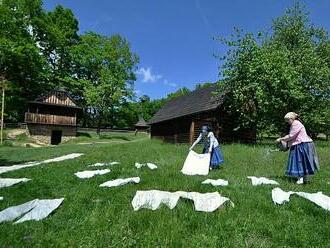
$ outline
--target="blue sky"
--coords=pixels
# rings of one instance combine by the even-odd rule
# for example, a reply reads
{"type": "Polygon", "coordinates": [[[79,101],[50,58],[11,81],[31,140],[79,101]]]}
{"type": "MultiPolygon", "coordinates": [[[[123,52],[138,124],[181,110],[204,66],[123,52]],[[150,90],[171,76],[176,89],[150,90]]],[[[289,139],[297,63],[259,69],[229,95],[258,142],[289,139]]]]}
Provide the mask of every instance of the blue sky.
{"type": "MultiPolygon", "coordinates": [[[[163,97],[181,87],[187,87],[193,89],[197,83],[216,81],[219,77],[219,61],[215,58],[214,54],[224,55],[227,48],[212,39],[218,36],[227,37],[232,33],[235,26],[246,31],[255,32],[269,28],[273,19],[283,14],[285,10],[294,3],[290,0],[146,0],[96,0],[92,1],[56,0],[44,0],[44,7],[49,11],[59,4],[71,9],[79,21],[79,32],[92,31],[105,35],[120,34],[130,42],[132,50],[141,58],[138,67],[138,79],[135,85],[137,95],[148,94],[152,99],[163,97]]],[[[330,30],[330,0],[302,0],[309,12],[312,23],[330,30]]]]}

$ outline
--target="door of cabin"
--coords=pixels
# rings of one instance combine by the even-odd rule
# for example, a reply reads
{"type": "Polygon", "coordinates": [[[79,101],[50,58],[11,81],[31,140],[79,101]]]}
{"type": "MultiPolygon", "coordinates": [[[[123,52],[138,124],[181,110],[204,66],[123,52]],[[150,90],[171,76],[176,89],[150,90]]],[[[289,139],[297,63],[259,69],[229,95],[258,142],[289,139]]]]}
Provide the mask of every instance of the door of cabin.
{"type": "Polygon", "coordinates": [[[59,145],[57,144],[61,143],[62,135],[62,131],[60,130],[52,130],[51,140],[51,144],[54,145],[59,145]]]}

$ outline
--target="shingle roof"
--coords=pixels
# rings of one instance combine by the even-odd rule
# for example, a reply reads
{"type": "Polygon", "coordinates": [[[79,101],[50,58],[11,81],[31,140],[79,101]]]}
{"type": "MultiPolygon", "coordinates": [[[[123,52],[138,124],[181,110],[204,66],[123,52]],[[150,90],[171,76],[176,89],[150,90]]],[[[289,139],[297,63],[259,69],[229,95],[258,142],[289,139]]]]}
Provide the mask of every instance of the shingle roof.
{"type": "Polygon", "coordinates": [[[139,127],[148,127],[148,125],[145,121],[143,117],[141,117],[140,115],[139,120],[134,126],[139,127]]]}
{"type": "Polygon", "coordinates": [[[149,120],[148,124],[152,124],[180,117],[202,112],[211,110],[215,109],[220,106],[223,102],[224,98],[224,94],[218,93],[220,94],[213,94],[217,90],[217,86],[215,83],[214,85],[196,90],[188,94],[174,99],[169,101],[149,120]]]}

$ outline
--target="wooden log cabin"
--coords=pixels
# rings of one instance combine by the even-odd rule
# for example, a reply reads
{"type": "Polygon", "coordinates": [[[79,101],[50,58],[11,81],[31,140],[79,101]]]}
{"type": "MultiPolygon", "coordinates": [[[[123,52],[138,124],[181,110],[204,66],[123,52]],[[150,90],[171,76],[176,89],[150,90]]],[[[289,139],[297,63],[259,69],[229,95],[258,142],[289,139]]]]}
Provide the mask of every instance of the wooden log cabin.
{"type": "Polygon", "coordinates": [[[137,132],[148,132],[149,130],[149,126],[146,122],[142,116],[139,116],[139,118],[138,122],[134,125],[135,129],[135,134],[137,134],[137,132]]]}
{"type": "Polygon", "coordinates": [[[63,90],[54,90],[43,96],[38,98],[34,101],[30,101],[28,104],[28,109],[25,115],[25,121],[27,125],[27,133],[34,139],[42,143],[51,144],[55,145],[75,137],[77,133],[77,115],[81,110],[67,92],[63,90]]]}
{"type": "Polygon", "coordinates": [[[201,130],[202,125],[206,124],[212,127],[215,136],[222,142],[235,142],[254,143],[256,140],[256,130],[237,128],[229,114],[224,110],[223,105],[225,98],[224,94],[216,93],[217,87],[214,83],[214,85],[196,90],[186,95],[168,101],[148,122],[151,127],[151,138],[160,138],[166,142],[177,143],[192,143],[198,136],[201,130]]]}

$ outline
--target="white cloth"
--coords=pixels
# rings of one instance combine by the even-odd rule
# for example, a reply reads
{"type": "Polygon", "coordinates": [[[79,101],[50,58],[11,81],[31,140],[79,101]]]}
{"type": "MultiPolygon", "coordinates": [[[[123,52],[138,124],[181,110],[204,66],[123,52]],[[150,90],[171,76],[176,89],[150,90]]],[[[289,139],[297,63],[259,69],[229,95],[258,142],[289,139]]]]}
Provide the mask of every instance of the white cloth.
{"type": "Polygon", "coordinates": [[[53,199],[41,200],[37,199],[27,202],[23,204],[7,208],[4,210],[0,212],[0,223],[3,222],[8,221],[12,221],[20,217],[22,217],[21,218],[14,223],[19,223],[30,220],[37,220],[37,221],[45,218],[52,212],[57,208],[58,208],[64,199],[65,198],[61,198],[59,199],[53,199]],[[23,217],[20,216],[24,215],[23,217]]]}
{"type": "Polygon", "coordinates": [[[42,161],[29,162],[27,163],[9,166],[4,166],[0,167],[0,174],[2,174],[11,171],[18,170],[23,168],[36,166],[41,164],[45,164],[54,162],[58,162],[79,157],[83,155],[82,153],[73,153],[71,154],[70,154],[58,157],[55,158],[42,161]]]}
{"type": "Polygon", "coordinates": [[[210,154],[199,154],[191,150],[188,155],[185,161],[182,169],[181,172],[186,175],[208,175],[209,171],[210,161],[210,154]]]}
{"type": "Polygon", "coordinates": [[[260,177],[248,176],[247,178],[251,179],[253,187],[254,186],[265,184],[278,185],[279,185],[279,183],[273,180],[271,180],[269,179],[264,177],[260,177]]]}
{"type": "Polygon", "coordinates": [[[272,190],[272,199],[275,204],[282,204],[289,201],[292,194],[295,194],[315,203],[317,205],[328,211],[330,211],[330,197],[325,195],[321,192],[314,193],[296,192],[291,191],[287,192],[286,192],[279,188],[276,188],[272,190]]]}
{"type": "Polygon", "coordinates": [[[90,178],[96,175],[101,175],[109,173],[110,171],[109,169],[106,169],[102,170],[91,170],[81,171],[74,174],[79,178],[90,178]]]}
{"type": "Polygon", "coordinates": [[[123,185],[130,183],[136,183],[136,184],[140,182],[140,177],[132,177],[134,178],[117,179],[108,181],[100,185],[100,187],[115,187],[123,185]]]}
{"type": "Polygon", "coordinates": [[[22,182],[26,182],[32,179],[24,178],[0,178],[0,188],[6,187],[10,187],[11,186],[22,182]]]}
{"type": "Polygon", "coordinates": [[[153,170],[158,168],[157,165],[156,165],[152,163],[143,163],[145,164],[137,163],[136,161],[135,166],[135,167],[139,169],[145,166],[146,166],[150,169],[153,170]]]}
{"type": "Polygon", "coordinates": [[[90,167],[96,167],[114,165],[121,164],[118,162],[111,162],[107,163],[97,163],[87,166],[90,167]]]}
{"type": "Polygon", "coordinates": [[[3,200],[3,197],[0,197],[0,200],[3,200]]]}
{"type": "Polygon", "coordinates": [[[206,179],[206,180],[201,183],[204,184],[211,184],[213,186],[228,186],[228,182],[227,180],[219,179],[216,180],[212,179],[206,179]]]}
{"type": "Polygon", "coordinates": [[[226,202],[229,201],[233,207],[234,205],[229,199],[221,196],[218,192],[208,193],[188,192],[180,191],[174,192],[170,192],[155,190],[148,191],[137,191],[132,201],[132,205],[134,210],[136,211],[142,208],[146,208],[148,209],[155,210],[159,208],[161,204],[164,204],[171,209],[175,208],[180,197],[192,200],[194,202],[195,210],[205,212],[213,212],[226,202]]]}

